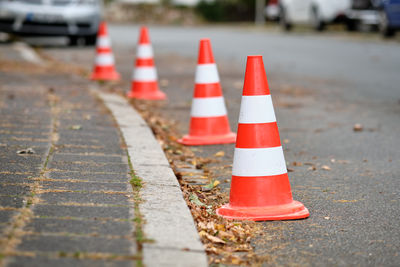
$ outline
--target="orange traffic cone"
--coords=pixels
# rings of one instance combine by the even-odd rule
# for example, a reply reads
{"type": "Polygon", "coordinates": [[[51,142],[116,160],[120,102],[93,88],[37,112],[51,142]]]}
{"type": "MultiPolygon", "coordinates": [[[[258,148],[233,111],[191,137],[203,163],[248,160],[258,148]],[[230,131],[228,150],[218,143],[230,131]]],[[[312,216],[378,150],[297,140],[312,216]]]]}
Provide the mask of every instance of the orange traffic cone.
{"type": "Polygon", "coordinates": [[[189,134],[184,136],[179,142],[185,145],[208,145],[215,144],[234,143],[236,139],[236,134],[231,132],[227,115],[224,98],[222,94],[218,72],[214,59],[209,39],[202,39],[200,42],[198,61],[196,72],[194,93],[191,111],[191,116],[189,134]]]}
{"type": "Polygon", "coordinates": [[[265,220],[284,220],[305,218],[309,216],[309,212],[303,204],[293,200],[282,147],[280,140],[278,128],[263,63],[262,56],[248,56],[239,120],[236,145],[234,155],[230,196],[230,202],[217,210],[217,214],[228,219],[234,219],[260,221],[265,220]]]}
{"type": "Polygon", "coordinates": [[[148,30],[146,27],[142,27],[140,33],[137,51],[137,56],[135,66],[132,77],[131,90],[127,95],[130,98],[134,98],[152,100],[161,100],[166,99],[166,94],[159,90],[157,79],[157,72],[154,63],[153,55],[153,51],[148,32],[148,30]]]}
{"type": "Polygon", "coordinates": [[[114,58],[111,47],[111,42],[108,36],[107,26],[105,22],[101,22],[99,28],[97,39],[96,50],[97,55],[96,56],[95,64],[93,72],[91,76],[91,80],[120,80],[120,75],[116,72],[115,67],[114,58]]]}

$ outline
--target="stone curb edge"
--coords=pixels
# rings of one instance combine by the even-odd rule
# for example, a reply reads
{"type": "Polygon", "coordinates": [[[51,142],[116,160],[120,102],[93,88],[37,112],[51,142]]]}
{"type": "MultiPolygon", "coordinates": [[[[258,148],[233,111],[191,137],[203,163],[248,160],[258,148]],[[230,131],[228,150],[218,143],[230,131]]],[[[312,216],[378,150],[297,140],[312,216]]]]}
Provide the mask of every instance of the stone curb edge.
{"type": "Polygon", "coordinates": [[[144,243],[143,248],[143,264],[148,267],[157,266],[179,266],[192,267],[208,266],[206,254],[197,232],[191,213],[184,199],[178,182],[160,145],[155,138],[151,130],[139,114],[128,102],[125,98],[116,94],[104,93],[93,89],[92,91],[102,100],[113,115],[118,124],[126,143],[128,152],[135,172],[143,181],[144,185],[140,192],[143,202],[139,206],[140,211],[144,218],[143,230],[147,238],[154,240],[154,243],[144,243]]]}

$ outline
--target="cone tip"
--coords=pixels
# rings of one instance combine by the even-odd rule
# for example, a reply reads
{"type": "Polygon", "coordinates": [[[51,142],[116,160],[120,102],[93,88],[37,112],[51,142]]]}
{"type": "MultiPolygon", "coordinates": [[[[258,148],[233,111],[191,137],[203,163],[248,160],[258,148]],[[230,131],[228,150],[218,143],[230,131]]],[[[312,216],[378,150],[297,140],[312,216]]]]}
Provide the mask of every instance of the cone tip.
{"type": "Polygon", "coordinates": [[[263,58],[262,55],[249,55],[248,57],[247,55],[247,60],[261,60],[262,62],[263,58]]]}
{"type": "Polygon", "coordinates": [[[198,60],[198,64],[210,64],[215,63],[211,46],[211,43],[209,38],[202,38],[200,41],[199,53],[198,60]]]}
{"type": "Polygon", "coordinates": [[[143,25],[140,29],[140,33],[139,44],[150,44],[150,40],[149,36],[148,29],[147,27],[143,25]]]}
{"type": "Polygon", "coordinates": [[[248,55],[247,60],[245,78],[243,90],[243,95],[269,95],[270,93],[266,74],[262,56],[260,55],[248,55]]]}
{"type": "Polygon", "coordinates": [[[108,34],[107,27],[107,25],[105,21],[101,21],[99,25],[98,34],[100,36],[104,36],[108,34]]]}

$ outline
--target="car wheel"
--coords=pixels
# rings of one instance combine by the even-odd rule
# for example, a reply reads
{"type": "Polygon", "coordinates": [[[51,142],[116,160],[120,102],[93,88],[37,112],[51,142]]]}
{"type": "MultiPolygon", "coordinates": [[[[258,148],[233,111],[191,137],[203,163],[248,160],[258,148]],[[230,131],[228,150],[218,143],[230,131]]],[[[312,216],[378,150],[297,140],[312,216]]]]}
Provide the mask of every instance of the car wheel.
{"type": "Polygon", "coordinates": [[[321,18],[317,7],[313,7],[311,11],[311,21],[313,28],[317,31],[323,31],[325,27],[325,25],[321,18]]]}
{"type": "Polygon", "coordinates": [[[349,19],[346,21],[346,25],[347,31],[353,32],[357,30],[358,28],[358,22],[355,20],[349,19]]]}
{"type": "Polygon", "coordinates": [[[86,36],[85,37],[85,45],[88,46],[94,46],[96,43],[97,38],[97,34],[92,35],[86,36]]]}
{"type": "Polygon", "coordinates": [[[79,37],[77,36],[70,36],[68,37],[69,39],[69,46],[76,46],[78,45],[79,37]]]}
{"type": "Polygon", "coordinates": [[[286,31],[290,31],[292,29],[292,25],[289,23],[286,13],[285,9],[281,6],[280,9],[280,17],[279,21],[282,28],[286,31]]]}
{"type": "Polygon", "coordinates": [[[392,37],[395,33],[394,29],[390,28],[389,23],[386,12],[383,10],[381,10],[379,14],[379,29],[381,33],[384,37],[392,37]]]}

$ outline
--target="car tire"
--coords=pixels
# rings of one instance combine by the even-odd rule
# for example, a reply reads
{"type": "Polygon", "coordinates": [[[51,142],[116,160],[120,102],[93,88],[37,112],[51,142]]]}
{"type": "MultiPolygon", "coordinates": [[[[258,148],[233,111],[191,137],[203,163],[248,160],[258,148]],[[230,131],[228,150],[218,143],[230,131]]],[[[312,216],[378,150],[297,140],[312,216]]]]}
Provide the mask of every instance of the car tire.
{"type": "Polygon", "coordinates": [[[323,31],[325,29],[325,25],[323,21],[321,20],[319,12],[317,7],[313,6],[311,10],[311,21],[313,28],[317,31],[323,31]]]}
{"type": "Polygon", "coordinates": [[[69,41],[68,45],[71,46],[76,46],[78,45],[79,37],[77,36],[70,36],[68,37],[69,41]]]}
{"type": "Polygon", "coordinates": [[[346,25],[347,31],[352,32],[357,31],[358,27],[358,22],[355,20],[349,19],[346,21],[346,25]]]}
{"type": "Polygon", "coordinates": [[[280,16],[279,22],[284,31],[290,31],[292,29],[292,25],[288,20],[285,9],[281,6],[280,7],[280,16]]]}
{"type": "Polygon", "coordinates": [[[381,32],[382,36],[386,38],[394,36],[395,32],[394,29],[390,28],[388,19],[385,11],[383,10],[382,9],[379,13],[379,31],[381,32]]]}
{"type": "Polygon", "coordinates": [[[85,46],[94,46],[96,44],[97,38],[97,34],[93,34],[95,35],[89,35],[84,37],[85,42],[85,46]]]}

